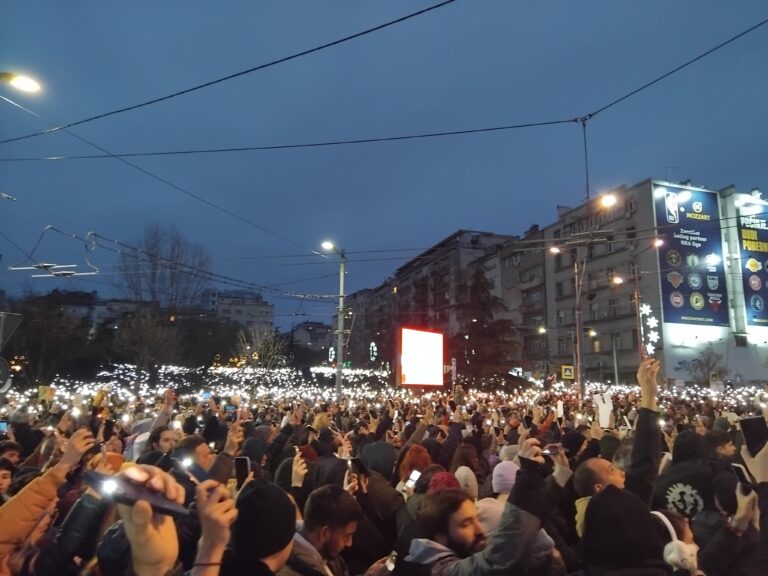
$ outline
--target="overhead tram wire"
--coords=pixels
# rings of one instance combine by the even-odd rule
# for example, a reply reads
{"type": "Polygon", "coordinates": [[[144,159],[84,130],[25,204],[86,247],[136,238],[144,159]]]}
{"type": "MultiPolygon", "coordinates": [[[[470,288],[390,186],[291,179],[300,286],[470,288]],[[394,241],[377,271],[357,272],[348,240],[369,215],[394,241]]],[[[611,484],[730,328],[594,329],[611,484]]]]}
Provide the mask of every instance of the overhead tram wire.
{"type": "MultiPolygon", "coordinates": [[[[282,235],[256,223],[203,197],[196,194],[126,159],[116,156],[104,148],[78,135],[66,128],[61,128],[65,133],[90,146],[142,173],[218,211],[254,228],[299,248],[303,248],[300,244],[282,235]]],[[[47,119],[4,96],[0,95],[0,99],[35,117],[49,123],[47,119]]],[[[307,252],[326,258],[328,257],[313,250],[307,252]]]]}
{"type": "Polygon", "coordinates": [[[733,36],[678,66],[620,97],[597,109],[592,112],[585,117],[587,121],[592,119],[599,114],[608,109],[632,97],[680,71],[689,66],[723,48],[743,37],[768,24],[768,17],[752,26],[733,36]]]}
{"type": "Polygon", "coordinates": [[[575,118],[566,119],[467,129],[412,134],[384,137],[376,137],[357,139],[346,139],[304,143],[250,146],[207,149],[194,149],[171,151],[160,151],[98,154],[66,156],[0,158],[0,162],[58,161],[67,160],[85,160],[111,158],[149,157],[187,155],[230,153],[256,151],[266,151],[300,149],[391,142],[445,137],[508,131],[519,129],[578,123],[581,119],[575,118]]]}
{"type": "MultiPolygon", "coordinates": [[[[477,133],[484,133],[530,127],[535,127],[571,123],[582,123],[583,138],[586,142],[586,123],[601,113],[634,96],[743,37],[768,24],[767,18],[718,44],[637,88],[619,97],[605,105],[583,116],[572,119],[463,130],[457,130],[387,137],[380,137],[356,139],[342,139],[322,142],[223,148],[188,150],[140,152],[117,154],[64,156],[0,158],[0,162],[25,161],[92,159],[112,157],[120,158],[152,156],[170,156],[175,155],[221,153],[267,150],[278,150],[387,142],[441,137],[477,133]]],[[[90,118],[21,137],[2,140],[0,144],[65,129],[79,124],[106,116],[99,115],[90,118]]],[[[107,116],[150,104],[161,99],[156,99],[142,104],[111,112],[107,116]]],[[[443,2],[425,10],[405,17],[402,20],[439,7],[450,2],[443,2]]],[[[214,82],[223,81],[230,77],[226,77],[214,82]]],[[[208,83],[195,88],[204,87],[211,84],[208,83]]]]}
{"type": "Polygon", "coordinates": [[[200,84],[159,97],[136,104],[85,118],[38,132],[1,140],[0,144],[14,142],[60,131],[90,122],[141,108],[165,101],[222,83],[226,81],[285,63],[350,41],[393,26],[433,11],[455,2],[457,0],[444,0],[436,4],[353,34],[259,65],[200,84]]]}
{"type": "MultiPolygon", "coordinates": [[[[118,241],[107,238],[91,231],[85,238],[76,234],[65,232],[50,224],[44,228],[35,245],[36,250],[47,231],[55,232],[65,237],[82,242],[87,246],[90,242],[89,237],[93,238],[92,244],[94,248],[87,251],[93,251],[97,246],[116,254],[123,254],[127,252],[99,242],[99,239],[134,253],[128,255],[151,257],[169,266],[180,267],[184,273],[199,277],[208,280],[230,285],[237,288],[268,292],[274,298],[287,298],[297,300],[315,301],[323,303],[336,299],[336,295],[305,294],[286,291],[216,273],[154,254],[118,241]]],[[[34,250],[29,253],[22,251],[30,258],[34,250]]]]}

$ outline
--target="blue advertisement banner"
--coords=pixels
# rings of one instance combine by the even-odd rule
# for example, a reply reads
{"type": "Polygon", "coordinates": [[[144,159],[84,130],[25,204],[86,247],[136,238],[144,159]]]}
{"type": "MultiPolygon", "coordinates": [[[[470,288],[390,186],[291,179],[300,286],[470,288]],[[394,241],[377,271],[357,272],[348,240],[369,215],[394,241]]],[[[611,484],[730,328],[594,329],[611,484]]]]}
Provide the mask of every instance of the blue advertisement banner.
{"type": "Polygon", "coordinates": [[[751,325],[768,325],[768,312],[765,307],[768,302],[768,237],[768,208],[763,201],[758,199],[746,200],[738,207],[738,231],[742,270],[742,276],[747,323],[751,325]]]}
{"type": "Polygon", "coordinates": [[[717,193],[664,184],[654,186],[654,205],[657,230],[664,240],[664,244],[659,250],[659,263],[662,303],[664,322],[681,324],[729,326],[728,300],[723,260],[718,198],[717,193]]]}

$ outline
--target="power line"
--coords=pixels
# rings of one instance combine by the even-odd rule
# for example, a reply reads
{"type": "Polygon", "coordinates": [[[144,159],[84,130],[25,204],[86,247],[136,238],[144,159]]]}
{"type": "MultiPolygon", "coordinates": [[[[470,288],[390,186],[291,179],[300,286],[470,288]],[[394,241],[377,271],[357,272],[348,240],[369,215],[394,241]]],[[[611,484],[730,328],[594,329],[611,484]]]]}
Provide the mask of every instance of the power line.
{"type": "Polygon", "coordinates": [[[219,78],[153,99],[93,116],[38,132],[2,140],[0,144],[9,143],[55,132],[111,116],[138,109],[187,94],[242,76],[300,58],[353,40],[387,28],[438,9],[452,3],[457,0],[445,0],[436,4],[387,22],[315,47],[305,50],[219,78]]]}
{"type": "MultiPolygon", "coordinates": [[[[69,238],[83,242],[86,247],[86,252],[90,252],[99,247],[119,255],[125,255],[139,259],[143,257],[153,258],[167,266],[177,269],[181,268],[181,272],[204,279],[218,282],[238,288],[269,292],[273,298],[284,298],[324,302],[328,299],[336,299],[336,295],[328,295],[306,294],[290,292],[273,287],[262,285],[220,274],[161,256],[100,235],[95,232],[89,232],[86,238],[63,231],[50,224],[43,229],[32,251],[28,253],[22,250],[30,259],[48,231],[55,232],[69,238]],[[101,240],[120,248],[114,248],[99,242],[101,240]]],[[[86,256],[86,262],[90,264],[86,256]]]]}
{"type": "Polygon", "coordinates": [[[149,157],[224,153],[258,151],[266,151],[313,148],[413,140],[505,131],[527,128],[552,126],[563,124],[571,124],[579,121],[579,119],[560,119],[562,120],[546,121],[458,130],[443,131],[384,137],[376,137],[356,139],[347,139],[315,142],[275,145],[267,145],[203,149],[190,149],[184,150],[97,154],[64,156],[0,158],[0,162],[58,161],[65,160],[82,160],[112,158],[149,157]]]}
{"type": "MultiPolygon", "coordinates": [[[[20,161],[39,161],[89,159],[164,156],[294,149],[386,142],[399,141],[501,131],[531,127],[537,127],[578,122],[582,124],[585,153],[585,162],[588,162],[586,146],[586,123],[602,112],[634,96],[711,54],[725,47],[768,23],[767,18],[652,80],[588,114],[582,117],[571,119],[461,130],[444,131],[387,137],[377,137],[357,139],[345,139],[328,141],[292,144],[272,145],[167,151],[137,152],[117,154],[33,157],[1,158],[1,162],[20,161]]],[[[130,107],[114,111],[36,133],[0,141],[0,144],[41,135],[60,130],[110,115],[144,106],[231,78],[236,76],[227,77],[161,98],[130,107]]],[[[442,6],[455,0],[450,0],[381,26],[387,26],[442,6]]],[[[588,163],[586,167],[587,189],[589,195],[588,163]]],[[[260,68],[256,68],[236,74],[241,75],[260,68]]],[[[287,59],[304,54],[300,53],[287,59]]]]}
{"type": "MultiPolygon", "coordinates": [[[[286,242],[299,248],[303,248],[300,244],[282,235],[256,223],[209,200],[190,191],[185,188],[138,165],[130,161],[115,155],[106,149],[76,134],[63,126],[62,130],[66,133],[80,141],[104,153],[107,157],[111,157],[136,170],[212,208],[256,229],[286,242]]],[[[44,117],[5,97],[0,94],[0,99],[29,114],[44,121],[49,122],[44,117]]],[[[309,252],[323,256],[314,251],[309,252]]]]}
{"type": "Polygon", "coordinates": [[[592,112],[585,117],[585,120],[590,120],[600,113],[641,92],[680,71],[698,61],[730,44],[763,26],[768,24],[768,17],[758,23],[720,43],[708,50],[691,59],[632,91],[616,99],[592,112]]]}

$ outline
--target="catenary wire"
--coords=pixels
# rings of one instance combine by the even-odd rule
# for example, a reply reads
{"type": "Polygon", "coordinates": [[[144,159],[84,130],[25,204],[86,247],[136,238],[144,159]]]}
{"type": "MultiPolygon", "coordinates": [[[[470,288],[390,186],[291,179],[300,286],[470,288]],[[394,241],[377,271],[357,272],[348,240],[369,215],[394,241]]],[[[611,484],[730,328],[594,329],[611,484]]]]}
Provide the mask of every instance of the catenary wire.
{"type": "Polygon", "coordinates": [[[65,156],[0,158],[0,162],[60,161],[65,160],[81,160],[115,158],[146,157],[227,153],[236,152],[282,150],[341,146],[348,145],[390,142],[475,134],[505,131],[528,128],[552,126],[564,124],[572,124],[579,121],[575,118],[567,119],[468,129],[422,133],[385,137],[376,137],[357,139],[348,139],[302,143],[220,148],[208,149],[194,149],[170,151],[115,153],[65,156]]]}
{"type": "MultiPolygon", "coordinates": [[[[572,119],[486,128],[375,138],[337,140],[324,142],[243,147],[171,151],[144,152],[120,154],[36,157],[6,158],[0,161],[24,161],[47,160],[90,159],[111,157],[152,156],[233,152],[257,150],[272,150],[315,147],[393,141],[498,131],[519,128],[543,126],[579,122],[585,128],[586,123],[604,111],[634,96],[754,31],[768,23],[767,18],[733,36],[678,66],[582,117],[572,119]]],[[[41,135],[71,127],[85,122],[159,101],[159,99],[153,101],[104,114],[39,132],[5,140],[0,140],[0,144],[41,135]]],[[[449,2],[444,2],[428,9],[439,7],[449,2]]],[[[586,130],[583,137],[586,141],[586,130]]]]}
{"type": "Polygon", "coordinates": [[[312,54],[353,40],[393,26],[433,11],[455,2],[457,0],[445,0],[436,4],[353,34],[262,64],[200,84],[159,97],[136,104],[85,118],[38,132],[1,140],[0,144],[8,143],[48,134],[101,119],[148,106],[184,95],[236,78],[262,70],[312,54]]]}
{"type": "MultiPolygon", "coordinates": [[[[298,248],[303,248],[300,244],[282,235],[256,223],[195,193],[128,160],[114,155],[109,151],[102,147],[78,135],[66,128],[61,128],[65,133],[90,146],[97,149],[136,170],[210,207],[256,229],[286,242],[298,248]]],[[[47,121],[45,118],[10,99],[0,95],[0,99],[37,118],[47,121]]],[[[322,257],[326,257],[315,251],[310,250],[309,252],[322,257]]]]}

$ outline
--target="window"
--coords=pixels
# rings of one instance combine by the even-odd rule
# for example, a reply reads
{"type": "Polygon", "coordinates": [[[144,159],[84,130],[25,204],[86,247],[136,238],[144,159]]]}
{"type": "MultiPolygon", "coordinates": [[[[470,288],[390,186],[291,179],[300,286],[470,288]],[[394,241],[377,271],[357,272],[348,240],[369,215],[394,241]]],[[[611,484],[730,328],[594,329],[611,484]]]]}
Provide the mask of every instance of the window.
{"type": "Polygon", "coordinates": [[[556,319],[558,328],[559,327],[561,327],[565,325],[565,311],[561,310],[557,312],[557,319],[556,319]]]}
{"type": "Polygon", "coordinates": [[[599,304],[595,302],[591,302],[593,303],[590,303],[590,319],[593,320],[598,320],[599,318],[599,304]]]}
{"type": "Polygon", "coordinates": [[[598,337],[591,339],[591,348],[593,353],[600,353],[601,351],[601,341],[599,337],[598,337]]]}
{"type": "Polygon", "coordinates": [[[555,292],[556,298],[562,298],[563,296],[563,286],[561,282],[557,282],[555,286],[555,292]]]}
{"type": "Polygon", "coordinates": [[[609,315],[614,318],[617,314],[617,303],[615,299],[609,299],[608,301],[609,315]]]}
{"type": "Polygon", "coordinates": [[[559,338],[558,341],[558,353],[562,355],[568,354],[569,350],[569,344],[570,340],[565,338],[559,338]]]}

